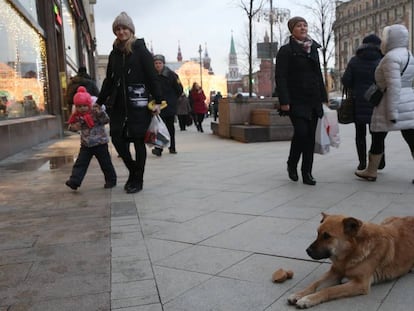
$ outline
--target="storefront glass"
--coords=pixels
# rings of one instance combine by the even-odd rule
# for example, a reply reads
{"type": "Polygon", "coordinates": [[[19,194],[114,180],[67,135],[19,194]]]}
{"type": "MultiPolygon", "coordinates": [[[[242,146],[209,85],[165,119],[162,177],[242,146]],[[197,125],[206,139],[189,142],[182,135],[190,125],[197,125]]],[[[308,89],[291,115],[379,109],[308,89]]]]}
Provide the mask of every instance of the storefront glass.
{"type": "Polygon", "coordinates": [[[37,13],[36,0],[19,0],[20,4],[26,9],[27,13],[29,13],[36,22],[38,21],[37,13]]]}
{"type": "Polygon", "coordinates": [[[47,106],[45,98],[47,85],[46,66],[46,53],[45,42],[42,36],[25,22],[23,18],[4,0],[0,0],[0,39],[2,46],[0,50],[0,120],[16,118],[29,117],[41,114],[47,113],[47,106]]]}

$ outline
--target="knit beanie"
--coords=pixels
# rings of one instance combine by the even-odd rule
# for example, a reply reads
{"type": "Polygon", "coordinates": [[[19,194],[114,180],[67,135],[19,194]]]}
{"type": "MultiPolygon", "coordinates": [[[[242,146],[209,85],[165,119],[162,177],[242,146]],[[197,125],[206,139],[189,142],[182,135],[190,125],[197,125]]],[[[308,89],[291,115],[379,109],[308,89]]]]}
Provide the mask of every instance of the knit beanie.
{"type": "Polygon", "coordinates": [[[307,22],[304,18],[299,16],[296,16],[289,19],[288,24],[288,28],[291,33],[292,33],[294,28],[296,24],[300,22],[304,22],[307,23],[307,22]]]}
{"type": "Polygon", "coordinates": [[[92,104],[92,102],[91,95],[89,94],[84,86],[79,86],[76,93],[73,98],[73,102],[75,106],[82,105],[87,105],[91,106],[92,104]]]}
{"type": "Polygon", "coordinates": [[[115,19],[112,26],[114,34],[115,34],[115,31],[118,26],[124,26],[128,28],[134,35],[135,33],[135,27],[132,20],[127,14],[126,12],[121,12],[115,19]]]}
{"type": "Polygon", "coordinates": [[[153,56],[153,60],[155,61],[159,60],[157,61],[160,61],[165,64],[165,58],[164,56],[160,54],[157,54],[153,56]]]}
{"type": "Polygon", "coordinates": [[[370,34],[370,35],[365,36],[362,42],[364,44],[371,44],[379,47],[381,44],[381,39],[377,36],[374,34],[370,34]]]}

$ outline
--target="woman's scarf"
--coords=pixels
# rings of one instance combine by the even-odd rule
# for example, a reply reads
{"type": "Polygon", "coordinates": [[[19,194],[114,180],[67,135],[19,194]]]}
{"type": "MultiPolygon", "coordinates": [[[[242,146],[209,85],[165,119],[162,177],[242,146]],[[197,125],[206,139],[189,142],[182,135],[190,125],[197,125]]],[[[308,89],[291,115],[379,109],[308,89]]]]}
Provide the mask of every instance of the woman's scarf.
{"type": "Polygon", "coordinates": [[[313,44],[313,40],[310,38],[309,37],[305,38],[306,39],[302,41],[297,39],[294,36],[295,41],[299,44],[306,53],[310,53],[312,44],[313,44]]]}
{"type": "Polygon", "coordinates": [[[92,128],[94,125],[94,123],[93,118],[90,112],[91,111],[89,111],[85,113],[75,112],[72,114],[68,121],[69,124],[80,122],[81,119],[83,119],[88,127],[88,128],[92,128]]]}

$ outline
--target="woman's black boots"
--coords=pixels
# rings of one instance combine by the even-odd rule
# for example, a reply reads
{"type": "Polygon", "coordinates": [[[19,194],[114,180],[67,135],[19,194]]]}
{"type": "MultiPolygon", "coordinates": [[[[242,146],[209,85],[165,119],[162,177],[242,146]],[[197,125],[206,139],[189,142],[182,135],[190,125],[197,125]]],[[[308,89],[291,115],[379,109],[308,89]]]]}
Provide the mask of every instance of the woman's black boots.
{"type": "Polygon", "coordinates": [[[126,166],[127,167],[129,172],[129,176],[125,185],[124,186],[124,190],[128,193],[135,193],[141,191],[143,187],[143,169],[138,168],[136,161],[129,160],[131,161],[124,161],[126,166]]]}
{"type": "Polygon", "coordinates": [[[303,181],[304,184],[311,185],[316,185],[316,181],[313,177],[311,173],[304,173],[303,171],[302,175],[303,181]]]}
{"type": "Polygon", "coordinates": [[[297,168],[289,165],[288,163],[287,167],[288,175],[291,180],[296,182],[297,180],[298,182],[298,177],[297,168]]]}

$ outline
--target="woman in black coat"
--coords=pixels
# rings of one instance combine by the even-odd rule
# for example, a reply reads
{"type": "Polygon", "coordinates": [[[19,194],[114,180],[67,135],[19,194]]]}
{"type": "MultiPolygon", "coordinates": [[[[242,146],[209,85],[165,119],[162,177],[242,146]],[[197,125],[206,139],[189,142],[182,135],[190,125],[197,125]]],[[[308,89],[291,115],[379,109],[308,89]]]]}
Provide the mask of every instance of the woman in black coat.
{"type": "MultiPolygon", "coordinates": [[[[366,145],[367,125],[370,126],[373,109],[371,104],[364,98],[364,94],[371,84],[375,82],[374,72],[382,57],[382,54],[380,49],[381,39],[372,33],[364,38],[361,46],[357,48],[355,55],[350,60],[348,63],[342,79],[343,86],[351,91],[354,105],[355,142],[359,161],[358,170],[365,169],[367,162],[367,149],[366,145]]],[[[380,169],[385,167],[384,156],[379,167],[380,169]]]]}
{"type": "Polygon", "coordinates": [[[289,43],[281,47],[276,58],[276,85],[279,98],[280,108],[283,114],[288,114],[291,120],[294,129],[287,166],[289,178],[294,181],[298,181],[297,166],[300,158],[302,155],[301,171],[304,184],[315,185],[316,182],[312,175],[313,158],[315,143],[315,135],[318,119],[323,116],[322,102],[327,102],[327,96],[320,67],[318,52],[320,45],[308,37],[308,26],[306,20],[301,17],[293,17],[288,22],[288,27],[291,33],[289,43]]]}
{"type": "Polygon", "coordinates": [[[116,39],[109,57],[106,75],[97,103],[107,105],[110,118],[110,133],[113,145],[129,170],[129,176],[124,188],[127,193],[135,193],[143,189],[143,177],[147,153],[144,138],[153,113],[159,113],[162,95],[158,76],[154,67],[152,54],[146,47],[144,40],[135,38],[135,28],[131,18],[123,11],[113,22],[113,31],[117,38],[116,39]],[[150,95],[156,101],[155,110],[151,112],[147,106],[150,95]],[[134,144],[136,156],[134,161],[129,148],[130,143],[134,144]]]}

